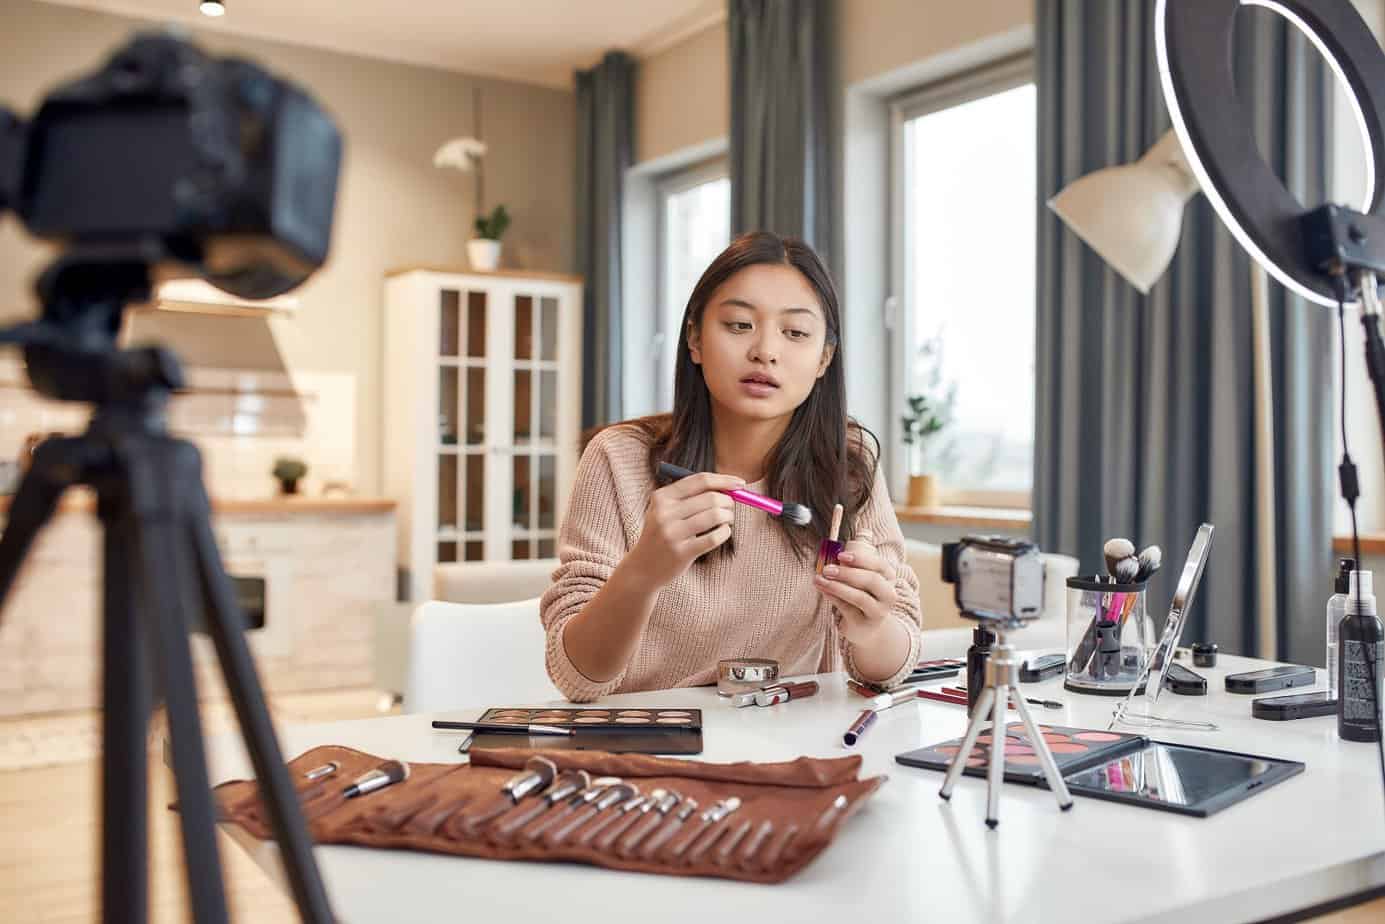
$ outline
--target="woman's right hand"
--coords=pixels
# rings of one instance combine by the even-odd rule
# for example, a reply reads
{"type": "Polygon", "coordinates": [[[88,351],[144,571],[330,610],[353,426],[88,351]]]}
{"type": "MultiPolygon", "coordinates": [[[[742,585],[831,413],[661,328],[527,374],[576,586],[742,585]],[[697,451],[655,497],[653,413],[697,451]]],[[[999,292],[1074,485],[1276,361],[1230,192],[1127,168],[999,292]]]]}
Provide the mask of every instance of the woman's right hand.
{"type": "Polygon", "coordinates": [[[745,487],[744,479],[733,476],[705,472],[686,477],[652,492],[646,508],[643,528],[640,537],[625,559],[640,580],[652,588],[661,588],[685,572],[698,557],[729,540],[734,514],[734,501],[723,492],[745,487]]]}

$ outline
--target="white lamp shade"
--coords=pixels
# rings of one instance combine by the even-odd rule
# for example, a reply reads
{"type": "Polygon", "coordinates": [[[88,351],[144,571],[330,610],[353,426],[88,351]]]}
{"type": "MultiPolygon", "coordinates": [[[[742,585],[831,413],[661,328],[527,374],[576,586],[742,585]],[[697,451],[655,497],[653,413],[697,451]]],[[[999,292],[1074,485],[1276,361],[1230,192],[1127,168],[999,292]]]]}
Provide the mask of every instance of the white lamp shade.
{"type": "Polygon", "coordinates": [[[1073,182],[1047,203],[1069,228],[1141,293],[1146,294],[1167,268],[1179,243],[1184,205],[1199,187],[1187,164],[1174,131],[1169,131],[1137,161],[1126,165],[1101,169],[1073,182]]]}

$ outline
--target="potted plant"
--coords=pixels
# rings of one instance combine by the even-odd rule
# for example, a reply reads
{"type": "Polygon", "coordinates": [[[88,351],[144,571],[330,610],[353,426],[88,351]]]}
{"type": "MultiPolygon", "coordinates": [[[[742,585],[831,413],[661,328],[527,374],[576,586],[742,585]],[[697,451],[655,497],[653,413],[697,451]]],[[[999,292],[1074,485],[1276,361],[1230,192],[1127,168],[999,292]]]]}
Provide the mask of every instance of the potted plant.
{"type": "Polygon", "coordinates": [[[467,242],[468,256],[472,268],[479,271],[493,271],[499,267],[501,252],[501,238],[510,223],[510,217],[504,204],[498,206],[488,215],[478,215],[475,221],[476,236],[467,242]]]}
{"type": "Polygon", "coordinates": [[[279,457],[276,461],[272,471],[273,476],[280,482],[281,492],[286,495],[298,494],[298,483],[306,474],[308,470],[307,464],[298,458],[288,457],[279,457]]]}
{"type": "Polygon", "coordinates": [[[489,213],[484,210],[484,190],[483,160],[488,148],[481,138],[481,97],[478,89],[473,101],[473,110],[475,118],[475,135],[452,139],[442,144],[435,153],[433,161],[435,167],[452,167],[464,172],[473,172],[475,179],[475,193],[474,200],[475,218],[473,224],[475,236],[467,242],[468,260],[473,270],[484,272],[494,271],[499,267],[501,254],[501,238],[510,223],[510,217],[504,205],[498,205],[489,213]]]}
{"type": "Polygon", "coordinates": [[[936,474],[927,471],[931,450],[942,432],[951,424],[956,397],[956,383],[943,385],[940,337],[936,336],[924,342],[919,350],[924,392],[907,396],[908,411],[902,418],[902,441],[908,449],[908,466],[910,475],[907,502],[911,507],[932,507],[938,504],[938,488],[936,474]]]}

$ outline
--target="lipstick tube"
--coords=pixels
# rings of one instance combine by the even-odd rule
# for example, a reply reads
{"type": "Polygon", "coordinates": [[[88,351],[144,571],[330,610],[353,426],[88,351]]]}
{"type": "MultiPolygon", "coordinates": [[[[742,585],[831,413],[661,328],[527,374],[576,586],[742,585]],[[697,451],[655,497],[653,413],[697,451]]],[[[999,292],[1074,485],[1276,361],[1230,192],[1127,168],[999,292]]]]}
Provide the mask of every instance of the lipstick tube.
{"type": "Polygon", "coordinates": [[[768,706],[775,705],[795,699],[805,698],[816,694],[819,690],[819,684],[815,680],[805,682],[785,684],[758,691],[755,695],[755,703],[759,706],[768,706]]]}

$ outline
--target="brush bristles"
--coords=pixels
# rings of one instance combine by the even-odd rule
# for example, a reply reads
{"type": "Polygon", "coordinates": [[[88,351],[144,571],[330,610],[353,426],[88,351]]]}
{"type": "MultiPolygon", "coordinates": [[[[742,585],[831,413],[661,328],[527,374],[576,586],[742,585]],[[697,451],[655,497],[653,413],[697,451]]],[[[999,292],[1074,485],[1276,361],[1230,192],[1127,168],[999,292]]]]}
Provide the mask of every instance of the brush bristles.
{"type": "Polygon", "coordinates": [[[1103,551],[1107,572],[1111,577],[1115,578],[1117,565],[1124,559],[1134,556],[1135,548],[1132,542],[1123,538],[1114,538],[1107,541],[1103,547],[1103,551]]]}
{"type": "Polygon", "coordinates": [[[1114,575],[1117,584],[1127,584],[1136,583],[1140,570],[1140,564],[1137,558],[1131,556],[1118,561],[1114,575]]]}
{"type": "Polygon", "coordinates": [[[1160,569],[1162,562],[1162,550],[1158,545],[1146,547],[1139,555],[1139,572],[1137,580],[1142,581],[1146,580],[1160,569]]]}
{"type": "Polygon", "coordinates": [[[395,760],[384,762],[378,769],[385,774],[391,783],[399,782],[408,778],[410,772],[410,768],[408,764],[404,762],[395,760]]]}
{"type": "Polygon", "coordinates": [[[1130,540],[1122,538],[1114,538],[1107,541],[1103,548],[1104,555],[1109,559],[1118,561],[1135,555],[1135,547],[1130,540]]]}
{"type": "Polygon", "coordinates": [[[800,526],[808,526],[812,521],[812,510],[804,505],[793,503],[784,503],[780,517],[800,526]]]}

